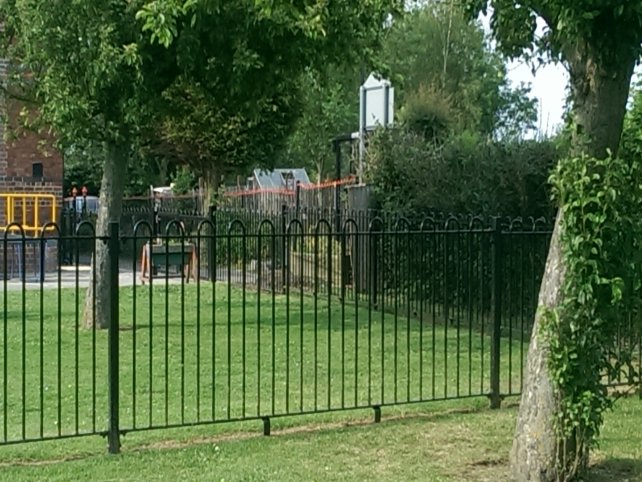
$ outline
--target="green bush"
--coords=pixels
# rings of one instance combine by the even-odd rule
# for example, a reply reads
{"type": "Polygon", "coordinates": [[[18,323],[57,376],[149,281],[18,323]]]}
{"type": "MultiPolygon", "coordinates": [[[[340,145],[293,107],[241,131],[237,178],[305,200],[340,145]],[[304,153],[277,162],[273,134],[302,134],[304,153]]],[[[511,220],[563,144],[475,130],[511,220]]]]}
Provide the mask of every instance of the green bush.
{"type": "Polygon", "coordinates": [[[451,136],[441,143],[435,143],[410,130],[397,129],[377,132],[369,144],[368,181],[373,185],[376,202],[379,208],[399,212],[407,216],[420,217],[430,213],[471,213],[477,215],[497,215],[513,217],[550,217],[553,213],[548,178],[558,156],[557,149],[553,142],[528,140],[505,143],[486,141],[473,134],[467,133],[451,136]]]}

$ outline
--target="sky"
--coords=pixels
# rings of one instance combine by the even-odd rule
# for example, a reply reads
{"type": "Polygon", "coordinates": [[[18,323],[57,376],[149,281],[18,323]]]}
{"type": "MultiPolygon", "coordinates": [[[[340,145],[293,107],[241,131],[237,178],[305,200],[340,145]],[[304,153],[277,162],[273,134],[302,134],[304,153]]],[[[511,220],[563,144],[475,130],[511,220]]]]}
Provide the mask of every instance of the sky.
{"type": "MultiPolygon", "coordinates": [[[[531,66],[522,61],[511,61],[507,67],[509,79],[516,86],[523,82],[531,85],[531,96],[538,100],[538,131],[542,134],[553,134],[562,125],[562,118],[568,80],[568,74],[562,65],[548,64],[539,67],[533,75],[531,66]]],[[[480,20],[486,32],[490,33],[489,22],[490,16],[480,16],[480,20]]],[[[538,20],[538,34],[542,33],[545,25],[543,21],[538,20]]]]}
{"type": "Polygon", "coordinates": [[[538,132],[542,134],[554,134],[562,124],[562,118],[568,80],[568,74],[561,65],[549,64],[539,67],[534,76],[530,67],[523,62],[511,62],[508,66],[508,77],[515,86],[523,82],[531,85],[531,97],[536,98],[538,102],[538,132]]]}

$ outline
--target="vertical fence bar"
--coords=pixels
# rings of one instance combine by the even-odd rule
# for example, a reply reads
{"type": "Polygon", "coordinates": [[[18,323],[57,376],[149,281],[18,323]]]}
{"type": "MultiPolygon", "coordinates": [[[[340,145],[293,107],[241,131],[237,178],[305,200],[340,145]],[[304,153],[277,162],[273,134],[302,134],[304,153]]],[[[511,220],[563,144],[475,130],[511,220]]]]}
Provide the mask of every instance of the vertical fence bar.
{"type": "Polygon", "coordinates": [[[287,255],[286,239],[287,219],[287,205],[282,203],[281,208],[281,217],[280,215],[281,223],[281,258],[282,284],[282,288],[284,294],[287,281],[287,261],[286,263],[287,255]]]}
{"type": "MultiPolygon", "coordinates": [[[[132,426],[136,429],[137,421],[136,413],[137,399],[136,393],[137,381],[137,328],[137,311],[138,307],[137,302],[137,291],[136,274],[137,270],[136,247],[136,243],[137,237],[136,228],[135,225],[132,240],[133,252],[131,269],[133,278],[132,289],[132,348],[131,352],[132,360],[132,385],[131,389],[132,397],[132,426]]],[[[152,339],[150,336],[149,344],[152,345],[152,339]]],[[[154,277],[150,272],[150,278],[154,277]]]]}
{"type": "Polygon", "coordinates": [[[347,225],[344,226],[339,235],[341,240],[340,249],[340,280],[341,284],[340,289],[341,317],[341,401],[341,409],[345,408],[346,373],[346,355],[345,351],[346,319],[346,295],[347,297],[346,286],[347,281],[346,278],[347,272],[346,259],[346,233],[347,225]]]}
{"type": "MultiPolygon", "coordinates": [[[[169,350],[169,331],[170,323],[169,294],[170,294],[169,285],[169,224],[165,230],[164,247],[165,253],[164,260],[165,258],[164,268],[165,272],[164,287],[164,368],[164,405],[165,425],[169,424],[169,365],[170,361],[169,350]]],[[[149,250],[153,250],[151,246],[149,250]]]]}
{"type": "Polygon", "coordinates": [[[197,274],[196,277],[196,371],[196,419],[199,423],[201,419],[201,308],[202,304],[201,297],[201,262],[202,234],[201,227],[203,226],[198,226],[196,234],[196,266],[192,269],[195,269],[197,274]]]}
{"type": "Polygon", "coordinates": [[[448,386],[449,376],[448,369],[449,365],[448,360],[449,327],[450,319],[450,293],[449,288],[450,274],[451,270],[449,264],[449,233],[447,232],[448,224],[446,221],[444,228],[443,237],[443,263],[442,270],[443,281],[442,285],[443,307],[442,309],[443,315],[443,380],[444,398],[448,398],[448,386]]]}
{"type": "Polygon", "coordinates": [[[232,376],[232,319],[232,260],[231,262],[232,254],[231,244],[232,242],[232,231],[233,225],[230,223],[227,230],[226,243],[227,241],[227,297],[226,301],[227,307],[227,333],[226,344],[227,366],[227,384],[226,391],[227,397],[226,412],[226,416],[229,421],[231,414],[231,398],[232,376]]]}
{"type": "Polygon", "coordinates": [[[247,306],[246,308],[247,300],[247,242],[246,223],[242,223],[241,256],[242,269],[241,278],[241,299],[242,305],[241,309],[242,313],[241,317],[242,325],[242,375],[242,416],[245,417],[247,413],[246,407],[247,385],[247,306]]]}
{"type": "MultiPolygon", "coordinates": [[[[150,228],[148,243],[147,247],[144,246],[143,249],[148,250],[148,255],[150,259],[149,265],[150,269],[148,285],[149,285],[148,294],[148,334],[149,338],[148,351],[148,363],[149,367],[148,380],[149,389],[148,400],[148,424],[151,428],[153,424],[153,402],[154,384],[153,386],[154,376],[153,350],[154,342],[154,302],[153,291],[154,267],[151,259],[152,247],[156,239],[157,233],[153,223],[150,228]]],[[[137,241],[136,232],[134,232],[134,244],[137,241]]],[[[141,265],[141,270],[144,269],[141,265]]]]}
{"type": "Polygon", "coordinates": [[[217,289],[216,289],[218,265],[217,256],[217,251],[218,233],[216,221],[216,211],[210,210],[210,220],[212,223],[210,235],[210,256],[208,260],[210,267],[211,294],[212,298],[211,313],[212,326],[211,337],[211,361],[212,367],[210,376],[212,393],[211,404],[212,421],[216,420],[216,400],[217,390],[216,385],[217,381],[216,372],[217,374],[216,361],[217,351],[216,347],[217,333],[216,327],[217,321],[216,310],[217,312],[217,289]]]}
{"type": "Polygon", "coordinates": [[[212,231],[208,237],[207,250],[208,248],[208,258],[207,263],[208,267],[209,279],[210,281],[214,282],[216,278],[215,251],[215,241],[214,234],[215,236],[216,216],[216,206],[214,205],[209,207],[208,218],[211,223],[211,227],[212,231]]]}
{"type": "MultiPolygon", "coordinates": [[[[97,362],[96,323],[92,323],[91,331],[92,347],[92,431],[96,433],[97,411],[97,362]]],[[[91,252],[93,259],[96,259],[97,241],[95,229],[92,229],[90,239],[93,238],[91,244],[91,252]]],[[[94,262],[93,272],[91,276],[91,284],[93,293],[96,293],[97,282],[96,271],[96,267],[94,262]]],[[[58,292],[60,297],[62,292],[62,275],[61,268],[59,265],[58,270],[58,292]]],[[[96,305],[94,302],[91,308],[92,314],[92,320],[96,320],[96,305]]],[[[74,241],[75,245],[79,245],[78,233],[74,233],[74,241]]],[[[76,264],[78,270],[79,260],[79,254],[76,264]]]]}
{"type": "MultiPolygon", "coordinates": [[[[60,266],[58,270],[57,291],[57,316],[56,320],[57,328],[57,409],[57,431],[59,438],[62,434],[62,280],[60,266]]],[[[93,293],[96,294],[96,272],[97,270],[96,263],[94,263],[93,284],[93,293]]],[[[94,302],[93,306],[94,310],[93,309],[94,330],[95,328],[96,313],[95,309],[96,303],[94,302]]],[[[24,268],[24,263],[22,265],[24,268]]]]}
{"type": "Polygon", "coordinates": [[[319,225],[317,224],[314,229],[313,248],[314,268],[313,291],[314,313],[314,329],[313,333],[314,341],[314,410],[318,411],[318,370],[319,366],[318,341],[319,326],[318,323],[318,312],[319,305],[318,301],[319,281],[319,225]]]}
{"type": "Polygon", "coordinates": [[[290,283],[291,281],[289,268],[285,262],[285,255],[290,253],[291,249],[289,245],[290,241],[290,235],[289,228],[284,231],[284,237],[283,242],[284,250],[283,252],[284,256],[283,260],[284,264],[284,283],[283,287],[285,298],[285,328],[286,330],[285,339],[285,412],[289,414],[290,394],[290,283]]]}
{"type": "MultiPolygon", "coordinates": [[[[76,262],[75,271],[75,358],[74,362],[75,368],[75,430],[78,434],[79,426],[79,327],[80,323],[79,310],[80,297],[79,274],[79,243],[75,243],[75,258],[76,262]]],[[[44,286],[41,281],[41,299],[43,292],[44,286]]]]}
{"type": "MultiPolygon", "coordinates": [[[[44,365],[45,361],[44,354],[44,343],[45,338],[44,333],[44,277],[41,277],[40,281],[39,290],[40,291],[39,296],[40,307],[39,312],[39,366],[40,370],[39,377],[40,390],[39,409],[40,414],[39,427],[40,438],[44,437],[44,393],[45,389],[44,382],[44,365]]],[[[78,313],[78,304],[76,304],[76,313],[78,313]]],[[[60,237],[60,232],[57,233],[60,237]]]]}
{"type": "Polygon", "coordinates": [[[119,278],[118,262],[119,258],[119,224],[115,222],[109,222],[108,254],[110,279],[109,284],[110,295],[109,312],[108,349],[109,407],[109,420],[108,435],[109,453],[116,454],[120,452],[119,407],[119,278]]]}
{"type": "MultiPolygon", "coordinates": [[[[304,227],[299,218],[297,217],[300,232],[299,247],[300,265],[299,270],[299,308],[300,312],[299,341],[299,383],[300,389],[299,410],[303,412],[304,400],[304,325],[305,321],[304,312],[304,277],[304,264],[303,260],[305,259],[304,246],[304,227]]],[[[299,214],[297,210],[297,216],[299,214]]],[[[301,187],[297,184],[299,188],[301,187]]]]}
{"type": "MultiPolygon", "coordinates": [[[[20,253],[22,269],[21,276],[22,284],[21,289],[22,293],[21,300],[21,327],[21,389],[22,413],[22,427],[21,431],[23,440],[26,439],[26,358],[27,360],[26,353],[27,348],[26,340],[27,336],[26,311],[27,307],[26,302],[26,273],[27,269],[26,260],[26,248],[27,248],[24,230],[21,234],[22,238],[21,243],[22,248],[20,253]]],[[[23,210],[26,202],[23,199],[23,210]]]]}
{"type": "MultiPolygon", "coordinates": [[[[185,227],[183,227],[181,222],[178,226],[179,228],[178,233],[180,236],[180,254],[181,258],[179,268],[181,270],[180,275],[180,361],[180,382],[181,406],[180,410],[181,414],[181,424],[184,424],[185,420],[185,280],[184,258],[185,248],[185,227]]],[[[166,286],[166,290],[168,290],[170,286],[166,286]]]]}
{"type": "Polygon", "coordinates": [[[436,232],[436,225],[433,224],[431,243],[431,253],[429,257],[429,266],[428,271],[430,275],[431,327],[431,395],[432,399],[436,399],[436,386],[437,382],[436,375],[436,352],[437,340],[436,336],[437,326],[436,322],[437,314],[437,307],[438,291],[437,284],[438,280],[437,276],[439,267],[437,259],[438,251],[438,236],[436,232]]]}
{"type": "Polygon", "coordinates": [[[492,324],[491,357],[490,406],[493,410],[501,407],[500,380],[501,318],[503,280],[502,279],[502,237],[500,221],[496,218],[493,222],[493,235],[491,259],[492,265],[492,294],[491,298],[492,308],[492,324]]]}
{"type": "Polygon", "coordinates": [[[369,298],[368,309],[368,354],[367,358],[368,384],[368,404],[372,406],[372,342],[373,304],[376,303],[375,298],[375,289],[374,285],[376,280],[375,275],[375,246],[372,224],[366,232],[367,242],[370,244],[368,252],[368,263],[366,269],[368,270],[367,275],[369,284],[368,293],[369,298]]]}
{"type": "Polygon", "coordinates": [[[3,329],[3,381],[2,386],[3,426],[3,432],[2,441],[6,442],[8,438],[8,357],[8,293],[7,289],[8,275],[8,241],[7,233],[5,232],[3,241],[3,329]]]}

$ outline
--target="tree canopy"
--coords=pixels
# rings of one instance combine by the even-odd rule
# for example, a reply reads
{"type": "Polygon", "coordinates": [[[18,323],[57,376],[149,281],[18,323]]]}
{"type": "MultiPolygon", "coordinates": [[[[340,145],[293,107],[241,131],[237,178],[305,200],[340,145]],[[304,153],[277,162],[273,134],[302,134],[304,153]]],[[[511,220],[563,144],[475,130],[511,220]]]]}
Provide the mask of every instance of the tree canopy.
{"type": "Polygon", "coordinates": [[[561,61],[570,72],[572,113],[576,146],[582,138],[583,150],[604,158],[608,149],[615,153],[619,146],[622,124],[633,68],[642,53],[642,5],[638,2],[624,2],[616,0],[597,0],[589,2],[576,2],[569,0],[532,0],[515,2],[507,0],[468,0],[464,3],[470,16],[475,17],[481,12],[491,12],[491,28],[501,50],[510,57],[524,56],[532,59],[561,61]],[[546,27],[540,36],[537,30],[538,17],[545,22],[546,27]]]}
{"type": "MultiPolygon", "coordinates": [[[[293,113],[287,86],[308,66],[341,59],[347,52],[355,56],[367,54],[369,47],[378,38],[388,17],[403,8],[400,0],[290,2],[261,0],[222,2],[214,0],[88,0],[84,1],[8,0],[0,5],[0,19],[3,23],[4,53],[18,74],[12,78],[22,81],[39,105],[42,118],[53,127],[62,146],[97,143],[105,146],[100,209],[97,224],[98,235],[105,235],[109,221],[119,220],[128,159],[143,142],[143,133],[184,149],[187,145],[193,162],[236,162],[251,149],[243,143],[265,140],[279,144],[293,113]],[[230,133],[212,143],[212,137],[201,134],[216,125],[216,134],[230,133]],[[157,134],[153,124],[161,118],[157,134]],[[164,102],[172,106],[168,114],[164,102]]],[[[98,275],[96,309],[92,310],[92,296],[88,296],[87,314],[97,313],[100,326],[109,326],[100,303],[107,303],[109,294],[105,284],[108,259],[104,246],[95,251],[98,275]]]]}
{"type": "Polygon", "coordinates": [[[496,137],[517,137],[534,128],[537,114],[534,101],[528,97],[528,86],[511,86],[506,70],[505,58],[492,48],[479,24],[466,19],[462,7],[451,2],[424,5],[411,11],[393,27],[384,44],[383,63],[393,77],[398,93],[398,100],[402,109],[401,116],[410,119],[424,115],[430,115],[444,119],[452,130],[459,131],[466,130],[496,137]]]}
{"type": "Polygon", "coordinates": [[[307,69],[298,80],[302,106],[300,115],[280,157],[281,164],[305,166],[322,179],[333,173],[334,154],[330,146],[331,139],[340,134],[355,132],[358,128],[359,86],[372,69],[390,77],[395,88],[396,119],[402,124],[430,140],[467,131],[473,135],[500,140],[519,139],[534,127],[537,114],[534,100],[530,98],[528,86],[512,86],[508,80],[504,57],[493,49],[479,24],[467,21],[459,4],[448,5],[425,3],[394,20],[381,39],[381,47],[372,57],[348,64],[330,64],[321,69],[307,69]]]}

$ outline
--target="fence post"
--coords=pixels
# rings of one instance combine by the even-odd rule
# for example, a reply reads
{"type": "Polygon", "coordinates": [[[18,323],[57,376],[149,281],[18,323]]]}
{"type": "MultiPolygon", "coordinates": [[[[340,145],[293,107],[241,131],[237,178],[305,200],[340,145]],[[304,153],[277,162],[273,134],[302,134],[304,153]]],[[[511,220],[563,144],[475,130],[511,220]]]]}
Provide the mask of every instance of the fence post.
{"type": "Polygon", "coordinates": [[[300,222],[301,197],[301,185],[300,181],[296,180],[295,195],[295,203],[296,213],[296,217],[300,222]]]}
{"type": "Polygon", "coordinates": [[[109,263],[109,290],[110,294],[109,313],[108,346],[108,404],[109,408],[108,449],[110,454],[116,454],[120,452],[119,405],[119,268],[118,270],[120,245],[118,222],[109,222],[107,246],[109,263]]]}
{"type": "Polygon", "coordinates": [[[341,284],[340,289],[340,300],[345,301],[346,297],[347,273],[347,265],[346,261],[347,251],[347,245],[346,234],[345,230],[342,230],[339,235],[340,237],[340,280],[341,284]]]}
{"type": "Polygon", "coordinates": [[[369,266],[370,274],[369,272],[370,288],[369,292],[371,305],[375,310],[378,306],[377,299],[377,293],[378,279],[377,275],[378,269],[377,243],[373,229],[368,229],[368,236],[370,247],[370,251],[369,255],[370,261],[369,266]]]}
{"type": "Polygon", "coordinates": [[[156,239],[160,233],[159,234],[160,228],[160,204],[153,198],[151,202],[152,206],[152,220],[153,238],[156,239]]]}
{"type": "Polygon", "coordinates": [[[492,252],[491,256],[492,268],[492,291],[491,302],[492,324],[491,356],[490,393],[490,408],[495,409],[500,408],[501,404],[500,374],[501,338],[501,318],[503,279],[502,262],[502,234],[500,220],[496,217],[493,221],[492,238],[492,252]]]}
{"type": "Polygon", "coordinates": [[[341,219],[341,210],[340,193],[341,189],[339,184],[337,182],[334,186],[334,204],[333,208],[335,215],[335,227],[336,235],[337,239],[340,239],[341,227],[342,222],[341,219]]]}
{"type": "Polygon", "coordinates": [[[209,206],[209,214],[208,212],[209,219],[212,224],[212,231],[210,235],[208,246],[208,265],[209,275],[210,281],[215,281],[216,277],[216,270],[215,247],[217,230],[216,227],[216,205],[209,206]]]}
{"type": "Polygon", "coordinates": [[[286,269],[289,269],[287,258],[286,233],[287,235],[287,205],[282,203],[281,210],[281,231],[282,235],[281,242],[281,260],[282,282],[282,288],[283,292],[285,292],[287,281],[286,269]]]}

